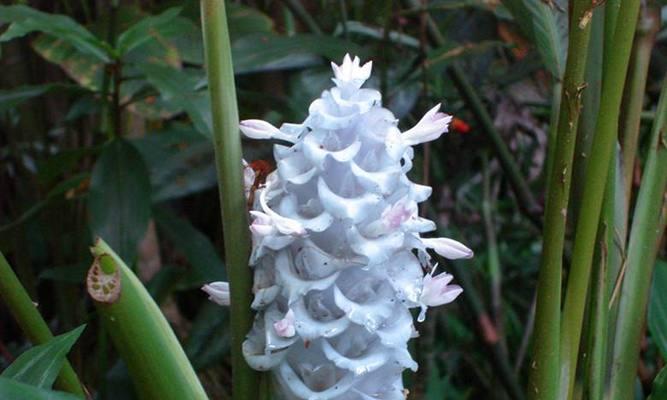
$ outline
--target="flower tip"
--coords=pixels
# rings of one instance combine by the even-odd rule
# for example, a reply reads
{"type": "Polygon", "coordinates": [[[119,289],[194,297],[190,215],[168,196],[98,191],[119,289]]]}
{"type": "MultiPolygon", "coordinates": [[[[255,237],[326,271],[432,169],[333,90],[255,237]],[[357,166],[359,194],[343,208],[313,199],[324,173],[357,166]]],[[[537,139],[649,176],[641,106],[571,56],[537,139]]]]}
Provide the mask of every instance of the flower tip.
{"type": "Polygon", "coordinates": [[[230,306],[230,300],[229,283],[221,281],[219,282],[213,282],[202,286],[200,289],[209,295],[209,300],[214,302],[219,305],[224,306],[230,306]]]}
{"type": "Polygon", "coordinates": [[[249,119],[247,120],[243,120],[239,123],[239,127],[241,131],[246,137],[254,139],[270,139],[277,135],[281,133],[278,128],[275,127],[271,124],[265,121],[256,119],[249,119]]]}
{"type": "Polygon", "coordinates": [[[293,337],[296,333],[294,322],[295,322],[295,317],[293,311],[290,309],[285,315],[283,319],[276,321],[273,325],[275,331],[278,336],[286,338],[293,337]]]}

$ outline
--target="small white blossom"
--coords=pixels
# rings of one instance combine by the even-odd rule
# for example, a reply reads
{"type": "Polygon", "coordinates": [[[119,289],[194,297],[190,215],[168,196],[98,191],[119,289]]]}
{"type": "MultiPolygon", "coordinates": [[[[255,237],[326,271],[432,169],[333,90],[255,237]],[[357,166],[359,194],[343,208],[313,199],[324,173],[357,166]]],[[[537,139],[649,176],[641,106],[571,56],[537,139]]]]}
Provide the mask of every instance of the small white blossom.
{"type": "Polygon", "coordinates": [[[249,200],[251,190],[255,182],[256,176],[255,171],[250,166],[245,159],[242,159],[243,173],[244,186],[245,198],[249,200]]]}
{"type": "Polygon", "coordinates": [[[335,78],[333,79],[336,84],[340,86],[344,86],[351,84],[357,90],[370,76],[372,68],[372,62],[370,61],[360,67],[360,58],[355,56],[352,60],[348,53],[344,57],[343,63],[339,66],[332,62],[331,65],[334,72],[335,78]]]}
{"type": "Polygon", "coordinates": [[[435,268],[431,273],[426,275],[423,280],[423,290],[421,300],[426,306],[432,307],[446,304],[454,301],[463,290],[459,285],[448,285],[453,279],[452,274],[444,273],[439,274],[434,277],[435,268]]]}
{"type": "Polygon", "coordinates": [[[239,123],[239,127],[242,133],[249,138],[256,139],[277,139],[292,142],[294,139],[292,135],[284,133],[279,129],[268,122],[257,119],[247,119],[249,120],[244,120],[239,123]]]}
{"type": "Polygon", "coordinates": [[[214,282],[204,285],[201,289],[209,295],[208,299],[222,306],[230,306],[230,295],[229,282],[219,281],[218,282],[214,282]]]}
{"type": "Polygon", "coordinates": [[[448,131],[448,126],[453,117],[439,111],[441,105],[438,104],[427,112],[415,126],[402,134],[401,138],[403,142],[409,145],[415,145],[426,142],[432,141],[440,137],[444,133],[448,131]]]}
{"type": "Polygon", "coordinates": [[[474,255],[473,251],[458,241],[448,238],[422,238],[421,241],[427,248],[431,248],[438,254],[448,259],[463,259],[472,258],[474,255]]]}

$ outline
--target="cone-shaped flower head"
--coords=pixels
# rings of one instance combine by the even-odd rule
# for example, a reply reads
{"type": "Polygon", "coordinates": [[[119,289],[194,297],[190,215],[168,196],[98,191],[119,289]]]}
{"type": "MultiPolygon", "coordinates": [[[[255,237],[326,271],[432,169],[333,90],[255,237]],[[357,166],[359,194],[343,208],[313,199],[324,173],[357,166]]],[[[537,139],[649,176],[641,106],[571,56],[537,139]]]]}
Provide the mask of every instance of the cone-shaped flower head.
{"type": "Polygon", "coordinates": [[[451,284],[452,276],[443,272],[434,276],[427,248],[451,259],[472,257],[472,251],[457,241],[444,238],[423,239],[420,235],[435,229],[434,222],[419,217],[417,204],[430,196],[432,188],[412,183],[405,174],[412,168],[413,145],[436,139],[447,130],[451,117],[439,112],[439,105],[428,111],[415,127],[401,134],[394,114],[381,106],[380,92],[360,87],[370,76],[372,63],[361,64],[359,58],[346,56],[341,65],[333,64],[335,86],[310,105],[308,118],[301,124],[283,124],[279,129],[262,121],[253,120],[241,122],[242,132],[251,138],[278,139],[292,143],[290,147],[280,144],[273,146],[277,168],[255,195],[252,216],[253,251],[249,262],[255,271],[253,307],[257,310],[254,326],[243,346],[245,358],[253,368],[273,371],[282,396],[287,399],[351,400],[376,399],[404,400],[402,373],[405,368],[418,368],[407,350],[407,341],[417,335],[409,308],[420,307],[424,318],[427,308],[452,302],[461,291],[460,287],[451,284]]]}

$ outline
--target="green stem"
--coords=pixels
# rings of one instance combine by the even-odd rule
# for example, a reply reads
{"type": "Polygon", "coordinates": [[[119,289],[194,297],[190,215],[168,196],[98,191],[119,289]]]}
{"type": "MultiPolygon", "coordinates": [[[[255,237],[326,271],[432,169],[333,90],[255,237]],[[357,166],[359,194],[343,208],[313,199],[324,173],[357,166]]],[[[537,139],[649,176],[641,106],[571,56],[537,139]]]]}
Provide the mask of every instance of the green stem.
{"type": "Polygon", "coordinates": [[[629,240],[626,272],[623,282],[616,327],[611,379],[611,400],[622,400],[632,398],[633,389],[639,356],[641,335],[645,320],[645,315],[653,269],[660,239],[665,228],[665,218],[660,217],[667,207],[667,198],[665,194],[667,187],[667,135],[666,131],[667,117],[667,80],[665,78],[657,111],[657,116],[652,132],[651,145],[637,201],[629,240]]]}
{"type": "MultiPolygon", "coordinates": [[[[91,249],[104,274],[112,275],[117,273],[119,277],[120,296],[110,303],[95,302],[96,308],[115,347],[127,365],[139,396],[143,399],[178,400],[184,399],[199,400],[206,400],[207,397],[184,351],[165,317],[144,286],[113,250],[99,238],[91,249]]],[[[95,284],[89,283],[88,292],[94,289],[95,284]]]]}
{"type": "Polygon", "coordinates": [[[219,193],[221,202],[225,251],[231,294],[230,319],[234,399],[251,400],[257,398],[259,374],[248,366],[243,359],[242,348],[243,339],[252,326],[253,316],[250,308],[252,291],[252,274],[247,262],[250,252],[250,239],[242,178],[241,145],[238,124],[238,113],[230,44],[224,0],[201,0],[201,10],[203,31],[212,113],[214,148],[219,185],[219,193]]]}
{"type": "Polygon", "coordinates": [[[572,16],[570,26],[567,62],[563,80],[563,88],[552,168],[548,179],[550,183],[546,205],[542,260],[538,279],[533,361],[531,365],[528,390],[530,397],[534,399],[557,399],[559,391],[559,338],[555,333],[560,331],[560,314],[562,271],[562,263],[572,170],[573,157],[584,86],[584,76],[590,32],[590,23],[583,26],[579,23],[591,4],[586,0],[575,0],[573,4],[572,16]]]}
{"type": "MultiPolygon", "coordinates": [[[[38,345],[48,342],[53,336],[47,324],[37,310],[35,305],[13,271],[3,254],[0,251],[0,296],[6,304],[10,312],[17,322],[23,332],[34,345],[38,345]]],[[[56,382],[57,387],[68,392],[82,396],[85,396],[85,390],[79,380],[70,363],[66,361],[62,369],[56,382]]]]}
{"type": "Polygon", "coordinates": [[[660,27],[660,11],[654,7],[642,6],[632,53],[627,82],[624,95],[619,131],[619,138],[623,151],[623,156],[622,160],[624,185],[626,190],[626,203],[629,207],[632,190],[632,178],[634,174],[634,167],[640,130],[641,114],[644,102],[644,97],[651,55],[656,35],[660,27]]]}
{"type": "Polygon", "coordinates": [[[622,94],[639,10],[639,0],[622,0],[619,12],[624,18],[624,23],[617,24],[614,36],[614,52],[605,57],[601,99],[596,131],[591,148],[596,150],[591,153],[587,164],[585,178],[586,183],[581,202],[581,210],[577,225],[571,268],[569,277],[561,328],[561,398],[569,397],[573,391],[582,326],[583,315],[586,301],[599,218],[609,170],[609,165],[616,140],[622,94]]]}

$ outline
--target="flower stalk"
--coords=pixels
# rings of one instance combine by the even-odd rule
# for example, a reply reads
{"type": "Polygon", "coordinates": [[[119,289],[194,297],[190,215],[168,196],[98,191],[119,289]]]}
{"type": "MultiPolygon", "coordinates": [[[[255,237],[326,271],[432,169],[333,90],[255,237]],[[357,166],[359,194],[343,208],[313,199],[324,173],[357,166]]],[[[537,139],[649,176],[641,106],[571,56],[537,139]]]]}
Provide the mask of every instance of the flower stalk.
{"type": "Polygon", "coordinates": [[[239,132],[237,103],[229,35],[224,0],[201,0],[202,27],[205,47],[206,63],[212,112],[213,136],[221,206],[227,271],[230,281],[230,320],[234,399],[252,400],[257,398],[259,375],[246,364],[241,353],[241,345],[252,324],[251,298],[252,278],[251,271],[248,267],[248,259],[250,252],[250,239],[246,211],[246,200],[244,194],[241,145],[239,132]]]}

